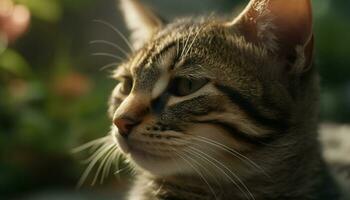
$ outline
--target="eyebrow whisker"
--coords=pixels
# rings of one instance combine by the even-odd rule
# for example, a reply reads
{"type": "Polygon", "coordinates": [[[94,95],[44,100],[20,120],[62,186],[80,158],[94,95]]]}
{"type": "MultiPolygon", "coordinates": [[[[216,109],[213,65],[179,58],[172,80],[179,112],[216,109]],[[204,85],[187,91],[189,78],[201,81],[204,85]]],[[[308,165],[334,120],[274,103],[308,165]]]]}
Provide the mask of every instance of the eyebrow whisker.
{"type": "Polygon", "coordinates": [[[129,54],[122,48],[118,45],[112,42],[104,40],[92,40],[94,41],[90,41],[89,44],[106,44],[113,47],[117,49],[127,57],[129,57],[129,54]]]}
{"type": "Polygon", "coordinates": [[[93,22],[102,24],[110,28],[111,29],[121,37],[128,46],[130,50],[134,52],[135,50],[133,46],[132,46],[130,41],[126,38],[124,34],[111,24],[105,21],[101,20],[93,20],[93,22]]]}
{"type": "Polygon", "coordinates": [[[116,66],[120,64],[119,62],[112,62],[114,63],[107,64],[101,67],[100,70],[101,71],[103,71],[109,68],[116,66]]]}
{"type": "Polygon", "coordinates": [[[101,56],[108,57],[116,59],[120,61],[124,60],[125,59],[121,57],[110,53],[106,53],[98,52],[97,53],[93,53],[90,55],[95,56],[101,56]]]}

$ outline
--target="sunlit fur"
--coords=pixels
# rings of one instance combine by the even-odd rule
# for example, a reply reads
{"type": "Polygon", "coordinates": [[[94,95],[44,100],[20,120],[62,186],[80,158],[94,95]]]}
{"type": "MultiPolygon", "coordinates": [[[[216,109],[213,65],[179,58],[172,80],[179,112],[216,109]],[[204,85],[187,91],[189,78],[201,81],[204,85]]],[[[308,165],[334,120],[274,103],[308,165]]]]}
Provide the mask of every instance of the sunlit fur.
{"type": "MultiPolygon", "coordinates": [[[[321,159],[317,137],[318,78],[315,67],[301,73],[292,73],[286,68],[295,66],[288,60],[279,56],[276,51],[275,37],[267,36],[270,40],[259,43],[252,43],[233,25],[229,26],[225,19],[215,17],[179,19],[163,27],[137,50],[114,71],[113,77],[121,81],[116,87],[111,95],[109,112],[111,119],[134,112],[142,113],[141,123],[134,127],[127,138],[121,136],[116,126],[112,127],[112,136],[116,139],[121,152],[137,170],[137,179],[129,197],[130,200],[167,200],[174,199],[193,200],[216,199],[220,200],[245,199],[314,199],[329,198],[332,185],[328,177],[321,159]],[[174,77],[181,77],[210,80],[205,86],[190,95],[179,97],[168,94],[168,88],[174,77]],[[133,86],[130,94],[122,94],[120,90],[125,76],[133,78],[133,86]]],[[[295,61],[306,59],[296,53],[295,61]]]]}

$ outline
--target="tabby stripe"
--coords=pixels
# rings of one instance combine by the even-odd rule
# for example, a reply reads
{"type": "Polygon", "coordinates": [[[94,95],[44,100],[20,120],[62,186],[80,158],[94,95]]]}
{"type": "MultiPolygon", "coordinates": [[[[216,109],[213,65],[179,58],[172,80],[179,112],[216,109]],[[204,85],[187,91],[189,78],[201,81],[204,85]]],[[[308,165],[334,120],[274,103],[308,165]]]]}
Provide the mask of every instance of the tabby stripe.
{"type": "Polygon", "coordinates": [[[182,101],[176,104],[170,106],[168,109],[178,113],[179,111],[184,112],[183,116],[193,115],[198,116],[202,116],[207,115],[212,112],[214,111],[218,111],[217,106],[211,104],[209,100],[208,99],[208,95],[202,95],[186,100],[182,101]]]}
{"type": "Polygon", "coordinates": [[[256,146],[260,146],[265,144],[274,139],[275,138],[271,136],[269,137],[265,136],[261,137],[253,136],[248,134],[241,131],[234,125],[227,122],[224,122],[216,120],[206,120],[204,121],[196,121],[197,123],[201,123],[210,124],[219,127],[223,129],[227,132],[233,137],[237,140],[242,141],[246,143],[252,144],[256,146]]]}
{"type": "Polygon", "coordinates": [[[220,91],[229,97],[230,101],[235,104],[242,108],[243,111],[251,118],[256,122],[261,124],[265,126],[272,127],[278,129],[279,131],[283,131],[287,129],[288,126],[286,121],[284,120],[273,119],[263,116],[254,106],[250,101],[242,96],[239,92],[234,89],[230,87],[217,84],[215,84],[215,87],[220,91]]]}
{"type": "MultiPolygon", "coordinates": [[[[147,65],[146,64],[146,63],[151,57],[155,57],[156,58],[163,54],[163,53],[167,51],[174,46],[177,46],[178,40],[187,38],[185,37],[181,37],[183,38],[178,38],[178,39],[171,42],[162,48],[162,50],[160,50],[160,52],[154,55],[153,56],[151,52],[143,61],[140,65],[141,66],[147,65]]],[[[171,67],[175,66],[175,63],[179,61],[181,55],[176,55],[176,57],[173,62],[173,65],[171,67]]],[[[165,35],[162,37],[157,39],[160,40],[164,38],[168,36],[166,35],[165,35]]],[[[153,47],[150,52],[154,51],[154,47],[153,47]]]]}
{"type": "MultiPolygon", "coordinates": [[[[147,65],[146,64],[151,57],[155,57],[156,58],[158,57],[166,51],[169,50],[169,49],[177,44],[176,41],[173,41],[167,45],[165,47],[164,46],[162,50],[160,50],[160,52],[154,55],[151,53],[146,57],[144,59],[140,65],[141,66],[147,65]]],[[[155,47],[155,46],[149,51],[152,52],[153,52],[155,47]]]]}

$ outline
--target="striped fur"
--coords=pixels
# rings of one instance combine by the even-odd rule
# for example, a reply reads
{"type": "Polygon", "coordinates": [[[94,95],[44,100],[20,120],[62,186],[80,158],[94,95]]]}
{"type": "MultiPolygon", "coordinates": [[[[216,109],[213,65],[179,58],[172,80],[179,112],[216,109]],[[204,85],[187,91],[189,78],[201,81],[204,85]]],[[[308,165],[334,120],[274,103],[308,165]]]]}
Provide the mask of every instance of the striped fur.
{"type": "MultiPolygon", "coordinates": [[[[188,200],[277,199],[293,199],[316,200],[326,195],[331,199],[337,199],[336,190],[323,191],[326,180],[329,187],[334,187],[321,158],[317,132],[318,76],[315,68],[300,65],[308,62],[309,40],[304,39],[305,55],[301,51],[300,43],[294,44],[300,48],[295,54],[294,48],[288,49],[279,38],[277,30],[279,23],[274,23],[274,3],[281,0],[258,1],[252,4],[254,9],[262,9],[265,16],[256,18],[260,30],[258,39],[263,41],[253,41],[245,26],[245,11],[253,17],[250,6],[235,20],[229,23],[224,19],[215,17],[182,19],[167,25],[160,24],[160,20],[152,22],[154,15],[148,20],[146,33],[154,33],[142,41],[140,37],[130,58],[115,70],[113,76],[117,79],[128,77],[133,80],[131,92],[125,95],[121,91],[125,82],[119,82],[111,96],[109,114],[115,120],[123,117],[136,118],[140,122],[133,127],[129,136],[125,139],[119,134],[117,127],[113,126],[113,132],[125,157],[137,168],[138,174],[137,179],[128,199],[133,200],[188,200]],[[196,80],[206,80],[205,84],[196,90],[183,96],[172,93],[172,88],[180,86],[176,79],[192,80],[191,84],[195,85],[196,80]],[[269,18],[268,22],[258,21],[269,18]]],[[[127,10],[145,18],[150,17],[136,0],[124,0],[123,5],[130,3],[135,10],[127,10]]]]}

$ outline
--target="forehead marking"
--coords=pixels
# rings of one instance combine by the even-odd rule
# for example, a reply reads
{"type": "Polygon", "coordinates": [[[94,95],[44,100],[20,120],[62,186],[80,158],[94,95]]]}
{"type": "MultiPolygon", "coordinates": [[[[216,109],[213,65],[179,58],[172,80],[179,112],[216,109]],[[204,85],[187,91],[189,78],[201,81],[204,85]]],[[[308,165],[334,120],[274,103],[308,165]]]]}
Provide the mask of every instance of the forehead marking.
{"type": "Polygon", "coordinates": [[[168,70],[172,69],[172,67],[176,61],[177,54],[176,53],[176,48],[173,47],[174,43],[171,44],[165,49],[164,50],[165,52],[161,55],[155,65],[159,68],[160,72],[160,76],[154,86],[152,92],[152,98],[156,98],[162,94],[167,88],[171,77],[171,72],[168,70]]]}
{"type": "Polygon", "coordinates": [[[160,50],[160,52],[146,59],[154,59],[154,62],[148,61],[150,62],[141,61],[146,65],[139,65],[134,68],[135,72],[135,78],[136,76],[135,83],[137,89],[150,91],[152,96],[152,97],[156,98],[164,92],[168,85],[170,78],[170,74],[169,69],[174,63],[174,59],[176,59],[176,49],[172,47],[177,43],[173,42],[168,44],[160,50]]]}
{"type": "MultiPolygon", "coordinates": [[[[183,54],[188,52],[183,49],[183,52],[179,51],[180,46],[179,44],[181,39],[185,39],[186,43],[185,47],[188,45],[192,46],[194,41],[191,42],[189,38],[194,34],[192,29],[191,32],[171,40],[166,41],[168,37],[164,35],[157,39],[163,41],[147,47],[148,49],[136,57],[132,67],[135,75],[136,75],[136,84],[138,89],[151,91],[152,98],[156,98],[162,94],[166,90],[168,85],[171,78],[171,70],[175,68],[175,64],[179,65],[181,63],[176,63],[179,59],[179,53],[183,54]]],[[[194,35],[197,36],[199,31],[194,35]]]]}

